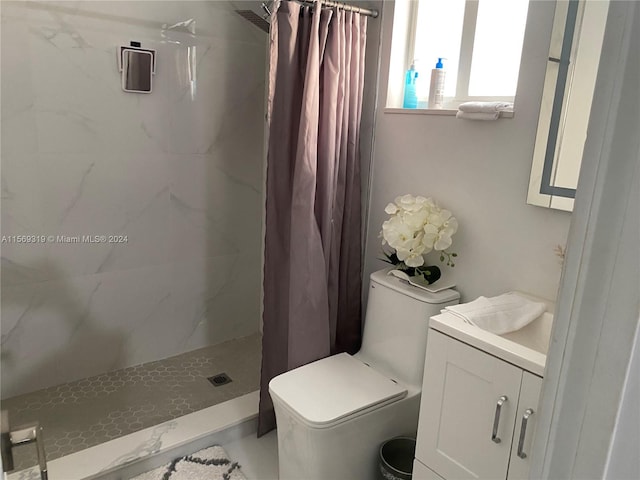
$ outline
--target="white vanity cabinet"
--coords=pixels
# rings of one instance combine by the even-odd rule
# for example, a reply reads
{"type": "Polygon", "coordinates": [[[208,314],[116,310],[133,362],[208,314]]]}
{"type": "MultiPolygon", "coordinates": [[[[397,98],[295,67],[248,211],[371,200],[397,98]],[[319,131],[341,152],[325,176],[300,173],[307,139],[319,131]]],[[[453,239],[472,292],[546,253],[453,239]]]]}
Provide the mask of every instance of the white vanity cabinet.
{"type": "MultiPolygon", "coordinates": [[[[483,351],[481,342],[473,346],[449,335],[454,331],[443,332],[429,329],[414,469],[414,480],[438,479],[528,479],[530,446],[534,432],[536,413],[542,378],[496,356],[505,338],[498,337],[498,349],[489,349],[493,354],[483,351]]],[[[462,330],[474,333],[468,326],[462,326],[462,330]]],[[[483,332],[479,336],[492,339],[483,332]]]]}

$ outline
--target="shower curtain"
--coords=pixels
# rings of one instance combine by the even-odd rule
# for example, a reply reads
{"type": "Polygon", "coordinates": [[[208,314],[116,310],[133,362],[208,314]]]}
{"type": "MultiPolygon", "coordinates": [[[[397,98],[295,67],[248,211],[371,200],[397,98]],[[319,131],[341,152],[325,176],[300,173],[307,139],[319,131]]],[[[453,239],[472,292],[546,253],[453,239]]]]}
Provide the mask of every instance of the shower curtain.
{"type": "Polygon", "coordinates": [[[268,391],[268,383],[276,375],[329,355],[342,352],[356,353],[361,343],[361,210],[359,138],[363,91],[366,32],[366,17],[354,12],[304,7],[294,2],[281,1],[272,15],[270,34],[270,72],[268,102],[269,138],[267,174],[263,330],[263,343],[258,436],[276,427],[273,406],[268,391]]]}

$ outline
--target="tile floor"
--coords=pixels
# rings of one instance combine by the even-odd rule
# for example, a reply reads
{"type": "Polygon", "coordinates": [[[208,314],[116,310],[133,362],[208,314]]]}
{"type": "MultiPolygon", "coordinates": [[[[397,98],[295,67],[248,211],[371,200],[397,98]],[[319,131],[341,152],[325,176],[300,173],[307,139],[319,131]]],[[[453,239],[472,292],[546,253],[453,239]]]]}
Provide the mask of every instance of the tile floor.
{"type": "Polygon", "coordinates": [[[278,464],[277,435],[275,430],[259,438],[256,437],[255,433],[223,445],[230,458],[241,465],[241,469],[248,480],[278,480],[278,464]]]}
{"type": "MultiPolygon", "coordinates": [[[[44,428],[46,457],[51,460],[225,401],[258,389],[260,365],[261,339],[259,333],[250,336],[153,362],[108,373],[74,382],[3,400],[0,408],[9,410],[10,423],[15,426],[37,420],[44,428]],[[206,378],[224,371],[232,378],[232,382],[215,388],[206,378]]],[[[14,449],[16,468],[21,469],[36,464],[35,448],[31,445],[14,449]]]]}

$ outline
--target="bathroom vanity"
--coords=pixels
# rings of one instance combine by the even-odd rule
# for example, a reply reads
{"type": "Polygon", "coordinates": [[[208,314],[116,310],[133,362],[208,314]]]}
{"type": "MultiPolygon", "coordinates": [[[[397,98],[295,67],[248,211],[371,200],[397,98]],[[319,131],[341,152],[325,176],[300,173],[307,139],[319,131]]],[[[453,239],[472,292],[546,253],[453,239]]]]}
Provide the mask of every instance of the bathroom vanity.
{"type": "Polygon", "coordinates": [[[491,479],[528,479],[530,450],[535,430],[536,416],[553,317],[551,313],[545,313],[521,330],[499,336],[466,323],[462,319],[445,312],[430,319],[413,477],[415,480],[458,479],[468,478],[491,479]]]}

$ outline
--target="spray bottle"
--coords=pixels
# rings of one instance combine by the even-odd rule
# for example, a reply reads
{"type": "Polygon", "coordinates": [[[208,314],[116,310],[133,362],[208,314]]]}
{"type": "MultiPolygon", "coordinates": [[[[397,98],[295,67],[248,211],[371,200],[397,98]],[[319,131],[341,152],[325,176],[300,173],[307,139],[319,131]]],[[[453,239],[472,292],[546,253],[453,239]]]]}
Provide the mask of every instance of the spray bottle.
{"type": "Polygon", "coordinates": [[[445,76],[446,73],[443,67],[442,58],[438,58],[438,62],[436,63],[436,67],[432,70],[428,105],[430,109],[442,109],[444,100],[445,76]]]}

